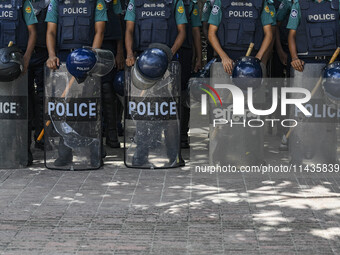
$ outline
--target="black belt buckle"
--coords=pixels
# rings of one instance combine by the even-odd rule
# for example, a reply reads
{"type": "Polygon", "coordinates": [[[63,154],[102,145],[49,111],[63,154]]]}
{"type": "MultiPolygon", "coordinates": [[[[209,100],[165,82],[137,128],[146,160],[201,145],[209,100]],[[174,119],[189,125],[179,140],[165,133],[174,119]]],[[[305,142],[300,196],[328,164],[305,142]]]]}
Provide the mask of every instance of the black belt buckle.
{"type": "Polygon", "coordinates": [[[314,59],[317,60],[326,60],[327,58],[327,56],[315,56],[314,59]]]}

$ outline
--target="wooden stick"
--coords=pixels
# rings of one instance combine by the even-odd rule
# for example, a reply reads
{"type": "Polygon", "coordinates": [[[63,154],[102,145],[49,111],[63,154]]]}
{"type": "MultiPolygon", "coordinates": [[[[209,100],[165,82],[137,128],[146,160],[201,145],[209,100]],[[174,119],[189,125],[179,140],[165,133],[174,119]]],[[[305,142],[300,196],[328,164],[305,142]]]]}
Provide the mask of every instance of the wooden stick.
{"type": "Polygon", "coordinates": [[[246,56],[250,56],[251,53],[253,49],[254,45],[254,43],[250,43],[249,47],[247,51],[246,56]]]}
{"type": "MultiPolygon", "coordinates": [[[[75,78],[73,75],[66,87],[64,91],[61,96],[63,98],[65,98],[72,86],[75,80],[75,78]]],[[[44,134],[44,130],[43,128],[37,139],[38,143],[43,138],[44,134]]],[[[47,127],[52,123],[50,122],[52,121],[48,120],[45,125],[47,127]]]]}

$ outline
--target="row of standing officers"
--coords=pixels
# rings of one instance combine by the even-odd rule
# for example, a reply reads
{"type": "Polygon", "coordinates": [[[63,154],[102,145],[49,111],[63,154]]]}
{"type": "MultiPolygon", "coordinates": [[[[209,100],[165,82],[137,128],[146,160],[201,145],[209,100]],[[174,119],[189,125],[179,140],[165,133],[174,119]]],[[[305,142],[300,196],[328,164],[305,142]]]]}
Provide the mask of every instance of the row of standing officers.
{"type": "MultiPolygon", "coordinates": [[[[152,43],[162,43],[168,45],[181,64],[182,68],[181,77],[182,90],[185,90],[192,71],[197,72],[201,67],[202,60],[201,27],[204,35],[209,38],[208,53],[208,61],[215,53],[219,56],[226,72],[231,74],[233,63],[239,56],[244,56],[250,43],[254,42],[255,46],[252,55],[259,59],[266,65],[270,57],[273,63],[272,76],[280,77],[285,73],[289,75],[290,64],[295,70],[303,72],[304,63],[322,62],[326,63],[339,43],[339,0],[284,0],[280,1],[264,0],[209,0],[205,3],[201,14],[196,1],[171,0],[132,0],[122,3],[118,0],[3,0],[0,5],[0,24],[1,48],[6,47],[10,40],[24,51],[24,72],[28,71],[29,83],[29,112],[30,126],[34,118],[35,139],[43,128],[44,63],[51,69],[57,69],[61,62],[65,62],[67,56],[73,49],[87,46],[111,50],[116,57],[117,68],[102,79],[103,111],[105,120],[106,144],[114,148],[119,148],[117,125],[117,100],[112,84],[116,71],[134,65],[136,57],[152,43]],[[120,16],[125,12],[125,23],[120,16]],[[274,51],[272,59],[270,54],[272,47],[274,51]],[[123,43],[125,38],[125,50],[123,43]]],[[[184,107],[181,111],[181,147],[188,147],[188,128],[189,110],[184,107]]],[[[60,158],[56,164],[62,165],[68,162],[68,158],[60,158]]],[[[28,166],[33,159],[29,152],[28,166]]]]}

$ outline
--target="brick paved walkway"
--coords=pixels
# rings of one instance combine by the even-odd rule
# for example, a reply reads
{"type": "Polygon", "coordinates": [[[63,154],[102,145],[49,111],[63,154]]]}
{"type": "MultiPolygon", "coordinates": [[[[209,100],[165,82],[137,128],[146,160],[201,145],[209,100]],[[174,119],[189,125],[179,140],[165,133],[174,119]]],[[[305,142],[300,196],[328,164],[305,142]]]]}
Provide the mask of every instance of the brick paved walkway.
{"type": "MultiPolygon", "coordinates": [[[[51,171],[44,169],[42,164],[36,162],[33,168],[18,170],[0,170],[0,254],[158,254],[214,254],[276,254],[340,254],[340,174],[210,174],[196,173],[188,167],[168,170],[140,170],[124,168],[122,161],[122,150],[111,150],[106,160],[106,165],[102,170],[78,172],[51,171]]],[[[35,156],[41,158],[42,152],[34,151],[35,156]]],[[[185,154],[188,160],[188,150],[185,154]]]]}

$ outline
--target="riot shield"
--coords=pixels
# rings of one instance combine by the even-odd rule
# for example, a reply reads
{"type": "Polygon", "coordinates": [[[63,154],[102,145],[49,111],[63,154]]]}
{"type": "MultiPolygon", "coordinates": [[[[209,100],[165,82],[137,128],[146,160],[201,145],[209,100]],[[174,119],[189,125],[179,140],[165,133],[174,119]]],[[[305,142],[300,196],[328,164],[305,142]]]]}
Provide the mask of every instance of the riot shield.
{"type": "MultiPolygon", "coordinates": [[[[209,146],[209,153],[210,165],[217,166],[227,166],[229,165],[238,167],[243,166],[259,165],[264,163],[264,126],[254,125],[250,125],[248,121],[259,123],[259,117],[250,113],[246,105],[243,105],[245,110],[245,114],[241,116],[234,115],[233,110],[234,103],[233,96],[229,89],[223,88],[220,85],[228,84],[233,85],[231,78],[223,69],[222,63],[214,63],[212,67],[211,76],[211,82],[210,86],[217,92],[216,96],[211,88],[211,93],[215,99],[218,93],[221,100],[219,103],[217,99],[214,101],[211,97],[207,96],[209,99],[210,137],[209,146]]],[[[265,90],[263,85],[253,93],[254,101],[257,105],[264,103],[265,97],[265,90]]],[[[244,91],[244,102],[247,103],[247,93],[244,91]]]]}
{"type": "Polygon", "coordinates": [[[21,168],[27,166],[28,154],[28,130],[27,107],[27,98],[28,94],[27,87],[27,72],[26,74],[11,82],[0,82],[0,168],[21,168]]]}
{"type": "Polygon", "coordinates": [[[171,62],[163,78],[150,88],[145,90],[138,89],[133,83],[131,77],[131,68],[127,68],[125,80],[126,81],[125,106],[125,138],[124,142],[125,152],[125,156],[124,160],[127,167],[144,168],[164,168],[179,167],[185,162],[181,159],[180,146],[180,95],[181,91],[180,82],[180,64],[177,62],[171,62]]]}
{"type": "MultiPolygon", "coordinates": [[[[336,125],[338,114],[335,109],[330,109],[324,100],[321,87],[319,88],[308,103],[304,105],[312,115],[311,117],[307,117],[294,107],[290,107],[290,117],[298,122],[297,126],[293,128],[289,140],[289,152],[292,165],[293,164],[299,164],[336,163],[337,159],[336,150],[337,152],[336,125]]],[[[292,68],[291,72],[294,78],[290,82],[293,87],[305,88],[311,92],[317,83],[325,65],[321,63],[305,63],[303,72],[298,72],[292,68]]],[[[299,95],[294,95],[294,98],[298,98],[299,95]]]]}
{"type": "Polygon", "coordinates": [[[98,169],[101,165],[101,95],[100,78],[96,77],[89,77],[83,82],[78,84],[72,76],[67,72],[66,65],[63,63],[58,70],[54,71],[45,67],[45,95],[44,106],[45,112],[44,116],[45,122],[45,138],[51,146],[50,150],[45,149],[45,166],[50,169],[71,170],[77,170],[98,169]]]}

